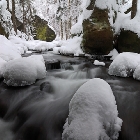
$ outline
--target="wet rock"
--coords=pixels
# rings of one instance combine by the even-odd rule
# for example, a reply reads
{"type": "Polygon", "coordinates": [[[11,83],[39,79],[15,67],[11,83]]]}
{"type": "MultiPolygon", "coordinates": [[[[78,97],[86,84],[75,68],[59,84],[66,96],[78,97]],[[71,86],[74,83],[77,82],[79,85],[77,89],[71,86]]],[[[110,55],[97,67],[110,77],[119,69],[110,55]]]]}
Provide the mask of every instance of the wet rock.
{"type": "Polygon", "coordinates": [[[61,64],[61,68],[67,70],[74,70],[74,69],[71,65],[70,63],[63,63],[65,64],[61,64]]]}
{"type": "Polygon", "coordinates": [[[60,69],[61,68],[60,65],[60,61],[55,59],[51,59],[49,60],[45,60],[46,71],[47,70],[56,69],[60,69]]]}
{"type": "Polygon", "coordinates": [[[79,71],[80,70],[85,71],[86,70],[94,67],[92,63],[90,62],[86,62],[81,64],[78,66],[79,71]]]}
{"type": "Polygon", "coordinates": [[[51,85],[48,81],[43,83],[40,85],[40,90],[48,93],[52,92],[52,86],[51,85]]]}
{"type": "Polygon", "coordinates": [[[113,48],[113,32],[111,28],[110,24],[108,20],[108,11],[107,9],[103,10],[99,9],[100,8],[95,7],[93,12],[90,18],[88,19],[83,22],[83,39],[82,46],[85,53],[94,54],[103,54],[105,55],[109,53],[113,48]]]}
{"type": "Polygon", "coordinates": [[[131,52],[140,53],[140,39],[137,34],[131,31],[123,30],[122,29],[119,36],[118,34],[118,50],[121,52],[131,52]]]}

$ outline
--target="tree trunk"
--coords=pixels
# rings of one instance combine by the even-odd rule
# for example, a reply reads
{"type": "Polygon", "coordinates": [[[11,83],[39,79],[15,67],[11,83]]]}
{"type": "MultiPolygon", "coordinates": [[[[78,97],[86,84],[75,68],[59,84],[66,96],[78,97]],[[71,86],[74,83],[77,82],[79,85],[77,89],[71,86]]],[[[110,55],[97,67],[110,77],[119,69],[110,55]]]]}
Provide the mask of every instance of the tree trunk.
{"type": "Polygon", "coordinates": [[[17,35],[17,27],[16,22],[15,9],[15,0],[12,0],[12,19],[14,30],[16,33],[17,35]]]}
{"type": "Polygon", "coordinates": [[[9,0],[7,0],[7,7],[8,11],[10,11],[9,8],[9,0]]]}
{"type": "Polygon", "coordinates": [[[132,7],[131,14],[131,18],[132,20],[135,16],[137,12],[137,0],[132,0],[132,7]]]}
{"type": "Polygon", "coordinates": [[[26,16],[25,11],[24,2],[22,6],[23,6],[23,31],[26,35],[26,16]]]}

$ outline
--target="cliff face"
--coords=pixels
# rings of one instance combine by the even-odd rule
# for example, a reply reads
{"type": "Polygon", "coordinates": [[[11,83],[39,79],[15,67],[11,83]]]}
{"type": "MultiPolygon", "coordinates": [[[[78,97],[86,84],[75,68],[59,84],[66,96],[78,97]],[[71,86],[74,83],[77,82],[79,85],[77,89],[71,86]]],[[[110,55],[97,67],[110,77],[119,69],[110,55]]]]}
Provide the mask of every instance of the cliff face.
{"type": "Polygon", "coordinates": [[[93,12],[89,19],[85,20],[84,19],[83,26],[83,43],[82,43],[84,51],[87,53],[94,54],[108,54],[113,48],[113,32],[111,28],[110,24],[108,20],[108,13],[107,9],[103,10],[99,9],[100,8],[94,7],[94,2],[96,0],[92,0],[92,1],[89,7],[88,6],[88,10],[92,10],[94,8],[93,12]]]}

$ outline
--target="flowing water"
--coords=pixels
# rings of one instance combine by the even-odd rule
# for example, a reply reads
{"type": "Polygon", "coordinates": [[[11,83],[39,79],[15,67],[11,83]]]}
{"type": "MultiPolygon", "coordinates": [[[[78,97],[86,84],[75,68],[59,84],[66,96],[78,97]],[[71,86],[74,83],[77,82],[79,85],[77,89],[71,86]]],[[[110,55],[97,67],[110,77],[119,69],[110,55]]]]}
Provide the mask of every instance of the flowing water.
{"type": "Polygon", "coordinates": [[[106,65],[105,67],[99,66],[95,66],[84,58],[75,58],[49,54],[49,55],[44,54],[44,59],[55,59],[60,60],[61,64],[61,69],[53,70],[48,70],[46,78],[39,80],[34,84],[30,86],[22,87],[9,87],[3,83],[2,78],[0,81],[0,140],[61,140],[61,135],[63,131],[63,126],[68,115],[69,107],[69,103],[74,94],[80,86],[84,83],[89,79],[97,77],[103,79],[109,83],[112,89],[116,99],[119,116],[123,121],[122,130],[120,133],[119,140],[140,140],[140,83],[132,78],[123,78],[111,76],[110,77],[107,73],[110,62],[105,60],[106,65]]]}

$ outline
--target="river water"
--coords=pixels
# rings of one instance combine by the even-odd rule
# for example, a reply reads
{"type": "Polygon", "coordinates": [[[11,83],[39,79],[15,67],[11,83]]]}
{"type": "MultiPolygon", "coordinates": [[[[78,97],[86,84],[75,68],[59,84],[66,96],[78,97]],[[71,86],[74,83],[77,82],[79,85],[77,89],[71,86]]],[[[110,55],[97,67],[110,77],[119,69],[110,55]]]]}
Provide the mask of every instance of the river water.
{"type": "Polygon", "coordinates": [[[20,87],[9,87],[3,83],[3,79],[0,80],[0,140],[61,140],[61,135],[63,131],[63,126],[68,115],[69,103],[74,94],[80,86],[88,80],[96,77],[104,79],[105,81],[109,83],[113,91],[117,104],[119,116],[123,121],[122,130],[120,133],[119,140],[140,140],[140,82],[135,80],[132,78],[123,78],[111,76],[108,75],[108,68],[111,62],[109,61],[105,61],[106,65],[105,67],[99,66],[95,66],[90,62],[84,58],[76,58],[50,54],[43,54],[45,60],[51,59],[49,60],[55,59],[60,60],[61,64],[61,69],[48,70],[46,78],[39,80],[34,84],[30,86],[20,87]]]}

